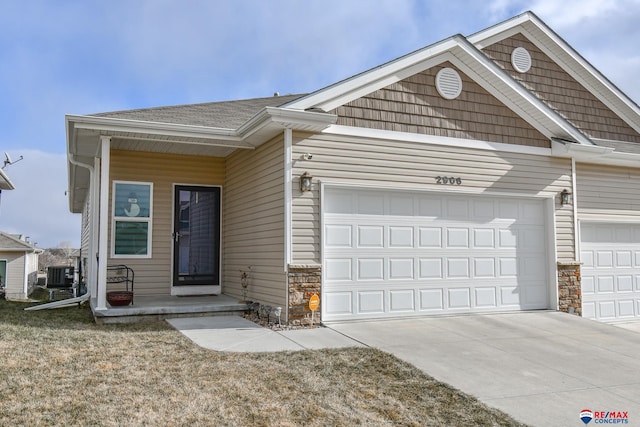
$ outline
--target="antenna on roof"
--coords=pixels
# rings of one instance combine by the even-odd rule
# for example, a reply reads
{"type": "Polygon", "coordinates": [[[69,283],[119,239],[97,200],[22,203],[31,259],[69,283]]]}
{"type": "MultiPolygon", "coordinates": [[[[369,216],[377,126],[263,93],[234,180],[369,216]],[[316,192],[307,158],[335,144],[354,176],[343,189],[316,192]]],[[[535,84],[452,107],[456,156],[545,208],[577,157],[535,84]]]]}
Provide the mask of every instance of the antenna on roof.
{"type": "Polygon", "coordinates": [[[277,97],[279,96],[279,92],[275,91],[277,92],[274,92],[274,95],[272,96],[277,97]]]}
{"type": "Polygon", "coordinates": [[[11,165],[20,161],[21,160],[23,160],[23,156],[21,155],[19,159],[14,161],[11,158],[7,152],[4,152],[5,159],[4,162],[2,169],[6,168],[6,166],[11,165]]]}

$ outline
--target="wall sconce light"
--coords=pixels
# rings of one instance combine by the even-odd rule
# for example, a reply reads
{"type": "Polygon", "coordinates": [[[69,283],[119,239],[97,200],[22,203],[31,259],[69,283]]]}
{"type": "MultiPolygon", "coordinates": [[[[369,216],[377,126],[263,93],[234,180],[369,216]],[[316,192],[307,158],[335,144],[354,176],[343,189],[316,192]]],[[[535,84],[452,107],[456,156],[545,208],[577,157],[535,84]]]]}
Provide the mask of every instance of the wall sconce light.
{"type": "Polygon", "coordinates": [[[309,173],[305,171],[300,177],[300,191],[302,192],[306,192],[311,191],[312,187],[312,178],[313,178],[309,173]]]}
{"type": "Polygon", "coordinates": [[[561,206],[570,205],[572,204],[572,194],[566,189],[564,189],[560,194],[560,196],[561,206]]]}

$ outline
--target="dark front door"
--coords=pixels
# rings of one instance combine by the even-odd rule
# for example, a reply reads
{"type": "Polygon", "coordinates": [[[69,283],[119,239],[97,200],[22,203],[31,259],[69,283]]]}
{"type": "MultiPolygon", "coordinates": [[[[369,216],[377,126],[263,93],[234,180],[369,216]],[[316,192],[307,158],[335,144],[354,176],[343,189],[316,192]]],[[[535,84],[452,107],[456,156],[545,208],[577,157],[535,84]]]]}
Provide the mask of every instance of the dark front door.
{"type": "Polygon", "coordinates": [[[193,285],[220,285],[220,187],[190,186],[179,185],[175,187],[174,202],[175,214],[173,236],[174,247],[173,286],[193,285]]]}

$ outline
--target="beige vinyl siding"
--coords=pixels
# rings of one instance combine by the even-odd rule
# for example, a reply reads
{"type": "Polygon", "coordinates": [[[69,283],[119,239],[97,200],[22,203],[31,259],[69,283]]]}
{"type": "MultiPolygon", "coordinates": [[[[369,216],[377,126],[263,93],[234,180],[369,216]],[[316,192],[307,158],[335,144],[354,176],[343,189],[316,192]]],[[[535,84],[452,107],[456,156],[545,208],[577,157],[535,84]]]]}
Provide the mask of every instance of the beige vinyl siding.
{"type": "Polygon", "coordinates": [[[7,261],[7,271],[5,295],[7,299],[26,299],[27,297],[24,291],[25,265],[25,252],[0,252],[0,259],[7,261]]]}
{"type": "MultiPolygon", "coordinates": [[[[152,255],[151,259],[109,258],[108,264],[126,264],[135,270],[135,291],[137,295],[171,295],[172,254],[173,198],[174,184],[186,184],[212,186],[224,184],[225,164],[223,158],[130,151],[112,150],[109,192],[112,193],[112,181],[153,182],[152,241],[152,255]]],[[[112,194],[109,198],[109,236],[111,236],[112,194]]],[[[111,255],[111,241],[109,241],[109,252],[111,255]]]]}
{"type": "Polygon", "coordinates": [[[457,70],[462,79],[463,88],[459,98],[448,100],[439,95],[435,86],[435,75],[444,67],[457,68],[448,62],[441,64],[348,103],[332,111],[338,118],[337,124],[341,125],[440,136],[542,147],[549,147],[549,140],[543,135],[461,71],[457,70]]]}
{"type": "Polygon", "coordinates": [[[601,216],[613,219],[631,219],[640,220],[640,200],[638,196],[640,192],[640,169],[578,163],[576,167],[577,172],[576,181],[577,193],[576,198],[579,218],[586,215],[593,217],[601,216]]]}
{"type": "Polygon", "coordinates": [[[487,47],[483,51],[515,79],[522,84],[551,108],[558,112],[576,127],[591,137],[632,142],[640,142],[640,135],[584,87],[566,72],[522,34],[518,34],[487,47]],[[532,59],[531,69],[525,73],[516,72],[511,63],[511,52],[517,47],[523,47],[528,50],[532,59]]]}
{"type": "Polygon", "coordinates": [[[555,205],[557,248],[559,261],[574,260],[573,213],[571,206],[560,207],[557,195],[565,188],[571,189],[571,160],[536,155],[450,147],[437,145],[329,135],[312,136],[297,134],[294,140],[293,219],[293,255],[295,263],[320,263],[320,214],[318,181],[424,190],[483,193],[554,197],[555,205]],[[298,187],[299,177],[306,170],[314,177],[313,192],[301,193],[298,187]],[[439,175],[460,177],[464,183],[459,186],[436,185],[434,178],[439,175]],[[302,160],[302,154],[307,152],[314,154],[311,161],[302,160]]]}
{"type": "Polygon", "coordinates": [[[284,144],[281,136],[260,146],[254,150],[238,150],[227,158],[225,188],[223,195],[224,223],[223,231],[224,293],[241,298],[243,293],[240,281],[241,271],[248,271],[248,266],[251,266],[248,294],[248,299],[268,304],[286,307],[287,297],[286,277],[284,267],[284,144]]]}

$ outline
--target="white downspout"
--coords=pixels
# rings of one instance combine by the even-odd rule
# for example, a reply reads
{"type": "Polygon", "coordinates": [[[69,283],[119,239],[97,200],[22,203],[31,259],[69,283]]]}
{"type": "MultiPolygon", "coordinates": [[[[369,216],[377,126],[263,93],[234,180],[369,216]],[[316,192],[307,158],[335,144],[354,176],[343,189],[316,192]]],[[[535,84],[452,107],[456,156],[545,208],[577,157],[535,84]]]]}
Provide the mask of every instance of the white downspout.
{"type": "Polygon", "coordinates": [[[110,150],[111,138],[106,136],[100,136],[101,146],[100,186],[99,201],[99,217],[98,221],[99,227],[98,260],[97,291],[97,297],[96,310],[106,310],[106,284],[108,249],[108,221],[109,181],[110,159],[110,150]]]}
{"type": "Polygon", "coordinates": [[[574,240],[574,257],[575,261],[580,262],[580,249],[579,228],[577,206],[578,197],[577,193],[576,180],[576,163],[575,158],[571,157],[572,182],[573,204],[572,203],[573,211],[574,240]]]}
{"type": "Polygon", "coordinates": [[[286,288],[285,292],[286,304],[284,305],[285,311],[285,319],[289,319],[289,285],[288,268],[292,261],[292,146],[293,144],[292,129],[284,128],[284,147],[285,151],[284,162],[284,216],[284,264],[285,282],[286,288]]]}
{"type": "Polygon", "coordinates": [[[28,261],[29,257],[29,253],[25,252],[24,256],[23,271],[23,291],[24,299],[28,299],[28,277],[29,263],[28,261]]]}
{"type": "MultiPolygon", "coordinates": [[[[79,162],[73,158],[74,157],[69,151],[67,156],[69,163],[70,163],[78,167],[86,168],[90,172],[89,186],[89,206],[91,218],[89,218],[89,229],[90,233],[89,240],[89,271],[85,272],[86,276],[88,277],[87,292],[87,299],[91,295],[95,295],[96,289],[96,275],[95,275],[97,266],[95,261],[95,257],[91,254],[95,253],[95,243],[94,236],[92,232],[93,227],[91,225],[96,223],[91,220],[96,217],[95,215],[95,194],[96,188],[94,184],[95,178],[95,159],[94,162],[94,166],[79,162]]],[[[80,282],[82,278],[78,277],[79,281],[80,282]]]]}
{"type": "Polygon", "coordinates": [[[284,131],[284,144],[285,150],[284,169],[285,173],[284,182],[284,199],[285,204],[284,217],[284,227],[285,231],[284,238],[284,269],[285,273],[288,272],[288,267],[292,260],[292,145],[293,141],[292,134],[292,129],[286,128],[284,131]]]}
{"type": "Polygon", "coordinates": [[[91,182],[90,208],[89,229],[89,243],[88,256],[90,272],[88,276],[89,280],[89,292],[93,298],[97,298],[98,268],[98,263],[97,259],[99,239],[99,232],[98,228],[99,220],[99,182],[101,170],[100,167],[100,160],[96,157],[94,160],[94,170],[91,182]]]}

